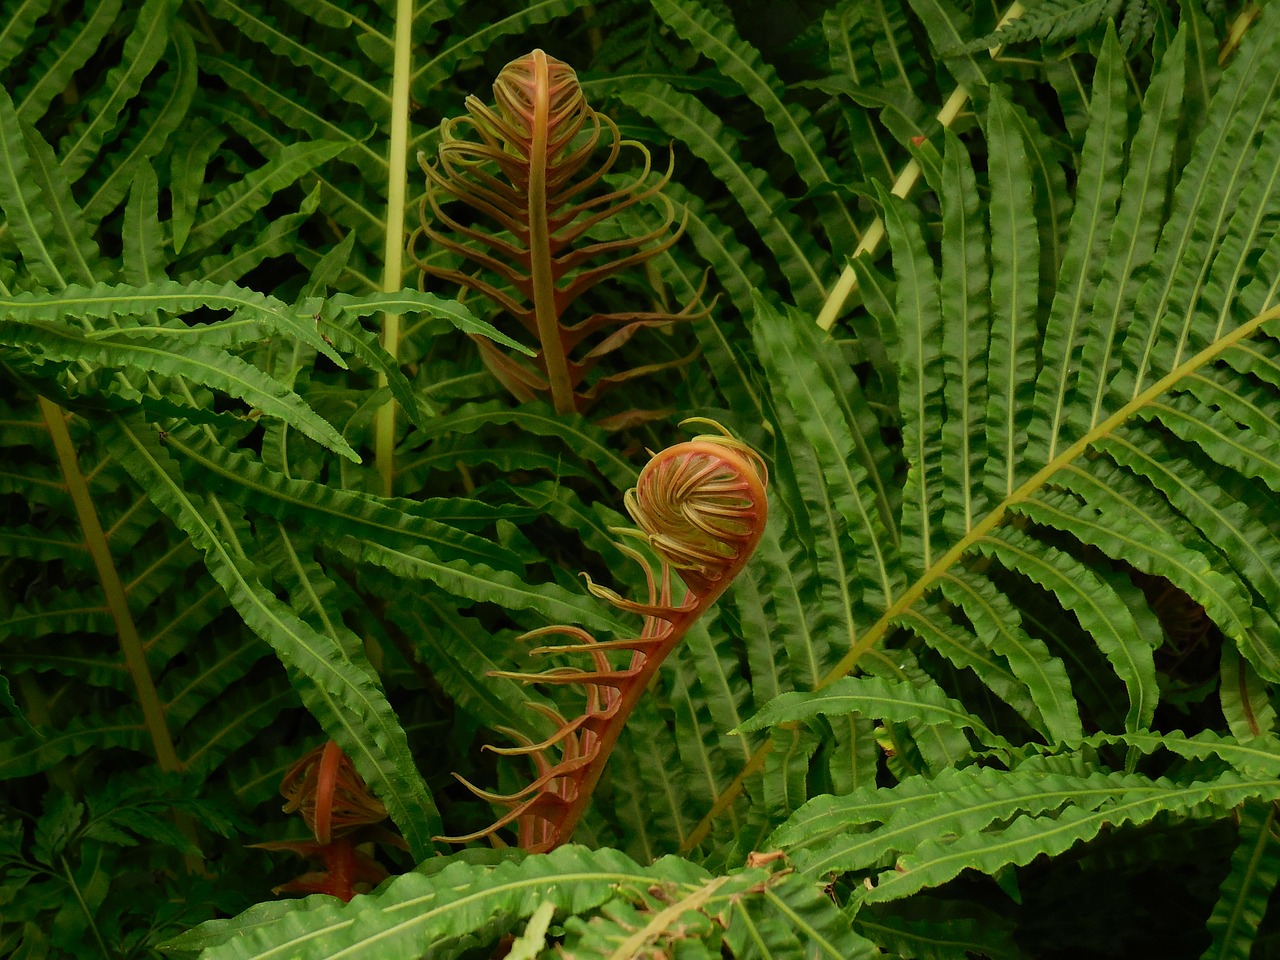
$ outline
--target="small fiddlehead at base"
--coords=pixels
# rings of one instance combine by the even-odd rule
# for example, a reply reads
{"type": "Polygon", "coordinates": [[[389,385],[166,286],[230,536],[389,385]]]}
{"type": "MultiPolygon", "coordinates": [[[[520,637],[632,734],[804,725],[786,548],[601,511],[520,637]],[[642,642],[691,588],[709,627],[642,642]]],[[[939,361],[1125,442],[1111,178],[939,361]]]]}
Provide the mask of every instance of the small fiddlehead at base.
{"type": "Polygon", "coordinates": [[[324,893],[346,901],[387,879],[387,870],[357,846],[375,841],[407,850],[405,840],[380,825],[388,816],[385,806],[371,792],[348,757],[333,740],[306,753],[284,774],[279,791],[286,800],[283,811],[302,815],[315,840],[267,842],[251,845],[259,849],[291,851],[305,858],[322,860],[324,870],[309,872],[273,889],[277,893],[324,893]]]}
{"type": "Polygon", "coordinates": [[[519,846],[532,852],[547,852],[569,839],[592,794],[623,725],[662,662],[698,618],[711,607],[746,564],[758,544],[767,519],[767,470],[758,453],[724,433],[700,436],[661,451],[650,460],[625,498],[626,509],[641,530],[619,531],[646,542],[660,562],[657,572],[639,551],[620,543],[620,548],[645,568],[649,596],[646,602],[630,600],[586,578],[590,592],[621,610],[643,616],[643,627],[636,637],[601,641],[577,626],[552,626],[526,633],[522,640],[562,637],[569,642],[537,646],[529,655],[574,654],[589,657],[589,667],[555,667],[538,673],[502,672],[493,674],[532,684],[578,685],[585,688],[587,703],[583,714],[569,721],[550,708],[534,706],[558,726],[553,736],[535,744],[515,731],[504,731],[520,742],[519,747],[487,748],[502,754],[531,757],[537,777],[524,789],[509,795],[495,794],[459,779],[478,796],[510,809],[490,827],[469,835],[443,838],[458,843],[479,839],[513,823],[518,827],[519,846]],[[631,653],[624,667],[614,667],[607,656],[612,650],[631,653]],[[673,572],[685,583],[682,597],[675,599],[673,572]]]}

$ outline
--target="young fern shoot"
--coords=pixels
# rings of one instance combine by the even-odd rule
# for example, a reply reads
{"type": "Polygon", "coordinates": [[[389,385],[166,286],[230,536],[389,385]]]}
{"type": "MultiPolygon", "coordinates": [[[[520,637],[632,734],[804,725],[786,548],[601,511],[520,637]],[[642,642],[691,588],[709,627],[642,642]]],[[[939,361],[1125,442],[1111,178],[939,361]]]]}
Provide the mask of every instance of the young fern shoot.
{"type": "Polygon", "coordinates": [[[641,330],[706,316],[698,295],[680,310],[580,311],[575,319],[573,307],[594,287],[622,271],[637,268],[674,245],[684,232],[674,204],[661,193],[673,170],[651,179],[651,158],[644,144],[622,138],[614,121],[590,107],[571,66],[536,49],[504,66],[494,85],[496,104],[490,107],[473,95],[466,100],[468,115],[444,120],[434,163],[421,156],[427,187],[421,210],[422,225],[411,240],[411,253],[423,274],[480,294],[518,321],[539,343],[533,366],[520,362],[481,338],[474,338],[490,371],[519,400],[548,395],[558,414],[584,413],[604,390],[684,360],[648,364],[584,382],[599,362],[641,330]],[[651,201],[666,211],[662,222],[648,234],[600,241],[591,232],[629,208],[651,201]],[[640,160],[627,185],[615,188],[608,181],[627,149],[640,160]],[[462,262],[463,269],[415,250],[419,236],[462,262]],[[461,216],[445,209],[456,202],[471,209],[461,216]]]}
{"type": "Polygon", "coordinates": [[[550,708],[533,706],[558,725],[555,734],[536,744],[515,731],[504,731],[521,742],[521,746],[489,749],[501,754],[531,756],[537,776],[528,786],[510,795],[495,794],[458,779],[478,796],[510,809],[487,829],[445,840],[460,843],[482,838],[514,822],[522,849],[544,853],[569,840],[593,792],[622,727],[656,671],[692,625],[716,601],[751,558],[767,521],[767,470],[759,454],[712,423],[723,435],[702,435],[654,454],[625,498],[627,510],[640,529],[617,532],[645,541],[660,560],[657,574],[641,552],[619,543],[620,548],[644,567],[649,595],[647,602],[632,601],[586,578],[590,592],[621,610],[644,617],[643,628],[637,637],[600,641],[578,626],[554,625],[524,634],[525,641],[564,636],[571,642],[535,647],[530,655],[584,654],[590,658],[590,668],[556,667],[539,672],[494,672],[528,684],[578,684],[586,689],[587,705],[581,715],[569,721],[550,708]],[[630,651],[626,666],[614,668],[606,655],[611,651],[630,651]],[[682,598],[675,600],[672,571],[686,584],[682,598]]]}

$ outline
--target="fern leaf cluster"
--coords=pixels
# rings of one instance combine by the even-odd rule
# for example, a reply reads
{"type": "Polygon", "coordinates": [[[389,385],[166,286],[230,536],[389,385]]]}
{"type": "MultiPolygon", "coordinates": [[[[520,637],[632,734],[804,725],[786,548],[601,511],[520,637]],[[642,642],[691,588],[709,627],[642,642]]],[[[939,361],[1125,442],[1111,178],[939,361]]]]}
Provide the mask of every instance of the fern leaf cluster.
{"type": "MultiPolygon", "coordinates": [[[[244,0],[14,0],[0,22],[0,950],[20,956],[550,956],[829,957],[1266,956],[1275,951],[1277,748],[1280,357],[1280,19],[1271,5],[844,0],[787,7],[705,0],[360,3],[244,0]],[[448,157],[459,118],[534,48],[572,68],[581,94],[630,146],[601,166],[569,228],[578,253],[625,254],[597,272],[581,258],[552,271],[524,236],[528,185],[508,177],[498,220],[475,219],[405,172],[412,156],[448,157]],[[540,361],[503,327],[536,266],[562,302],[586,269],[596,325],[622,325],[586,363],[611,390],[585,420],[581,395],[550,404],[507,388],[540,361]],[[651,499],[645,450],[670,451],[683,417],[723,422],[770,484],[681,515],[671,506],[710,474],[669,474],[651,499]],[[381,820],[376,851],[287,814],[340,776],[381,820]],[[338,840],[362,869],[297,900],[274,898],[301,871],[295,857],[338,840]],[[532,778],[542,807],[572,800],[572,823],[555,835],[488,826],[532,778]],[[536,676],[523,638],[558,633],[594,651],[543,646],[536,676]],[[681,619],[671,569],[684,578],[699,617],[681,619]],[[690,549],[665,534],[672,518],[699,531],[690,549]],[[618,544],[627,509],[646,537],[618,544]],[[412,263],[406,219],[426,217],[412,263]],[[515,253],[479,276],[485,249],[515,253]],[[493,837],[456,851],[437,837],[493,837]],[[647,167],[671,151],[669,178],[647,167]]],[[[522,162],[491,141],[473,199],[522,162]]],[[[494,136],[492,113],[476,108],[473,145],[494,136]]]]}

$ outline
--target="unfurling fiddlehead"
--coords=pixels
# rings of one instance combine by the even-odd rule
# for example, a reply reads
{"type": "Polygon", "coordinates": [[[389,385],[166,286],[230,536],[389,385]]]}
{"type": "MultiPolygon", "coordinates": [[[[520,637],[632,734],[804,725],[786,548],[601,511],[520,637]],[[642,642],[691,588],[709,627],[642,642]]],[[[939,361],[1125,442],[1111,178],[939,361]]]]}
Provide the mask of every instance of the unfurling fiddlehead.
{"type": "Polygon", "coordinates": [[[538,776],[517,794],[492,794],[461,780],[476,794],[510,810],[486,830],[448,840],[459,843],[479,838],[515,822],[521,848],[543,853],[568,840],[588,802],[623,725],[662,662],[698,618],[710,608],[746,564],[761,537],[767,518],[766,467],[754,450],[729,435],[705,435],[654,454],[625,498],[626,508],[641,530],[621,531],[646,542],[660,560],[656,574],[642,553],[620,543],[621,549],[644,566],[649,592],[648,602],[631,601],[587,578],[589,591],[620,609],[645,618],[638,637],[601,641],[575,626],[552,626],[525,634],[523,640],[566,637],[571,643],[536,647],[530,655],[585,654],[592,661],[589,668],[559,667],[536,673],[503,672],[494,674],[532,684],[579,684],[587,690],[585,713],[570,721],[549,708],[534,706],[558,726],[556,733],[538,744],[514,734],[524,744],[510,748],[488,748],[502,754],[531,756],[538,776]],[[625,667],[614,667],[607,656],[610,651],[631,652],[625,667]],[[673,569],[687,588],[678,603],[673,597],[673,569]]]}
{"type": "Polygon", "coordinates": [[[650,154],[640,142],[622,139],[614,121],[589,107],[572,67],[537,50],[506,65],[493,85],[497,104],[491,108],[472,95],[465,102],[469,115],[443,121],[435,163],[420,158],[428,181],[421,212],[422,225],[411,242],[411,251],[424,276],[433,276],[481,294],[521,323],[538,340],[537,370],[509,356],[483,337],[473,337],[492,373],[521,401],[548,392],[558,413],[583,412],[603,389],[669,364],[648,365],[601,378],[586,388],[582,383],[598,362],[641,329],[707,315],[697,300],[678,311],[594,312],[570,324],[571,306],[586,292],[623,269],[636,267],[672,246],[684,231],[683,223],[673,231],[675,207],[661,192],[672,172],[650,181],[650,154]],[[625,210],[650,199],[665,209],[665,222],[645,235],[594,241],[588,234],[625,210]],[[442,266],[415,251],[419,235],[474,264],[476,273],[442,266]],[[641,167],[629,183],[615,190],[606,182],[626,147],[640,154],[641,167]],[[444,209],[452,201],[460,201],[477,214],[474,224],[465,224],[444,209]],[[612,332],[588,346],[585,340],[611,328],[612,332]],[[606,129],[610,141],[600,143],[606,129]]]}

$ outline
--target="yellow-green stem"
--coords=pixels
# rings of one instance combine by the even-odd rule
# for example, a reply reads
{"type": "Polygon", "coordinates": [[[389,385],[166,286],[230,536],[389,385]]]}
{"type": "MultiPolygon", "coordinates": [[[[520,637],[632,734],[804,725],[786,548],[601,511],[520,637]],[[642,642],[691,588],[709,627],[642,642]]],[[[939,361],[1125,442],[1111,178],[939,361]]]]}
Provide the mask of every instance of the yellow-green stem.
{"type": "Polygon", "coordinates": [[[128,672],[133,682],[158,763],[162,770],[177,772],[182,769],[167,724],[165,714],[146,660],[144,648],[127,601],[127,596],[85,479],[80,467],[62,408],[41,396],[39,403],[63,475],[111,614],[128,672]]]}
{"type": "MultiPolygon", "coordinates": [[[[858,280],[852,261],[864,254],[875,254],[885,235],[883,219],[878,216],[864,234],[822,307],[816,321],[821,330],[830,330],[848,298],[856,288],[858,280]]],[[[944,129],[949,129],[970,99],[970,91],[963,85],[958,85],[938,114],[937,119],[944,129]]],[[[919,180],[922,171],[913,157],[901,170],[891,189],[891,194],[905,198],[919,180]]],[[[1021,3],[1015,2],[1007,9],[998,26],[1003,26],[1024,13],[1021,3]]],[[[990,49],[990,54],[994,59],[1002,48],[998,46],[990,49]]]]}
{"type": "MultiPolygon", "coordinates": [[[[391,121],[388,166],[388,195],[382,291],[397,292],[403,285],[404,227],[406,199],[413,5],[412,0],[397,0],[394,45],[391,121]]],[[[384,495],[392,497],[394,482],[394,452],[396,425],[396,402],[389,398],[377,415],[375,422],[375,462],[382,479],[384,495]]],[[[382,345],[393,361],[397,358],[400,333],[399,315],[384,313],[382,319],[382,345]]],[[[378,386],[385,387],[388,379],[380,373],[378,386]]]]}

